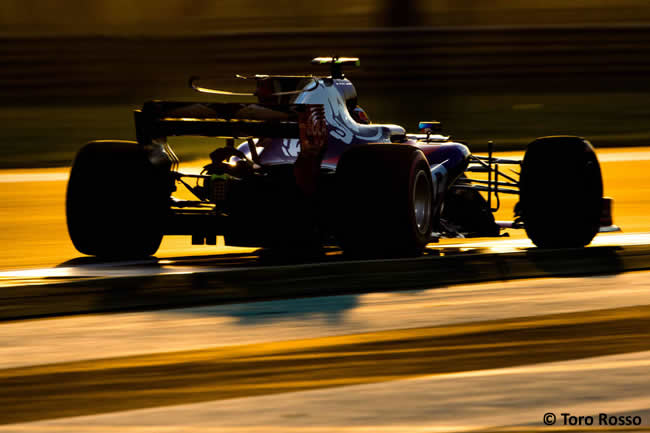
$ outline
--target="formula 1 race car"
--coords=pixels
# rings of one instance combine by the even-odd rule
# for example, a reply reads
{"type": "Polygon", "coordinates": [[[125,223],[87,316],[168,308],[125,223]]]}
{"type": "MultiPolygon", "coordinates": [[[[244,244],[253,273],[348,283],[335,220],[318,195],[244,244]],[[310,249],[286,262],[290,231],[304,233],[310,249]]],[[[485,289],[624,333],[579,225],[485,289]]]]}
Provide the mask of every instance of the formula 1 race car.
{"type": "MultiPolygon", "coordinates": [[[[438,238],[499,236],[503,228],[523,228],[536,246],[544,248],[582,247],[590,243],[602,226],[611,226],[611,199],[604,198],[600,166],[590,142],[574,136],[543,137],[529,144],[523,160],[494,158],[491,147],[487,156],[472,155],[467,146],[442,134],[438,122],[420,122],[420,132],[412,134],[397,125],[371,123],[358,104],[354,85],[342,74],[342,66],[357,63],[358,58],[314,58],[313,63],[330,65],[330,77],[258,75],[240,78],[255,81],[257,103],[223,103],[151,101],[135,112],[137,142],[96,140],[85,145],[76,156],[68,182],[66,210],[69,235],[78,251],[90,255],[121,258],[154,255],[164,235],[190,235],[194,244],[216,244],[216,236],[224,236],[226,245],[274,248],[300,251],[338,244],[347,255],[361,257],[387,257],[417,255],[438,238]],[[226,146],[215,149],[201,174],[184,174],[178,170],[179,160],[167,142],[167,136],[194,135],[226,138],[226,146]],[[493,214],[502,194],[519,195],[512,222],[496,222],[493,214]],[[184,200],[172,196],[178,185],[188,189],[196,199],[184,200]],[[507,173],[501,169],[507,165],[516,167],[507,173]]],[[[189,83],[197,92],[237,96],[248,95],[200,87],[195,77],[189,83]]]]}

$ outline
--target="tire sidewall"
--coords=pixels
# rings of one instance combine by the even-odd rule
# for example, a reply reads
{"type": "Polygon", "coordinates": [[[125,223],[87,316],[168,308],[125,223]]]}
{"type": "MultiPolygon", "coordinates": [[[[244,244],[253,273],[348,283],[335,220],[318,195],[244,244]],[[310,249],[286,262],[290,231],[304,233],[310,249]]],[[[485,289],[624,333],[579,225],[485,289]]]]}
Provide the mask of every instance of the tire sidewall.
{"type": "Polygon", "coordinates": [[[416,241],[416,245],[422,245],[415,248],[417,249],[424,248],[429,241],[433,223],[433,207],[434,205],[433,188],[429,165],[424,154],[420,151],[416,151],[409,168],[408,208],[410,214],[411,228],[411,235],[416,241]],[[428,218],[424,225],[424,230],[419,230],[417,224],[415,206],[415,196],[416,180],[419,172],[423,172],[424,176],[426,180],[429,197],[429,203],[428,218]]]}

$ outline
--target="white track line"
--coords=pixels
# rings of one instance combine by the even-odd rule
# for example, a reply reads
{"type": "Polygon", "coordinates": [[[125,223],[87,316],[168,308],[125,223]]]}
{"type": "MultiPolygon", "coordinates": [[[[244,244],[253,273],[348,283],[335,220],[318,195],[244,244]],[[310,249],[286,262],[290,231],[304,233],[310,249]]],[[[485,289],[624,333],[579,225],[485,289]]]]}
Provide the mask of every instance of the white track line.
{"type": "MultiPolygon", "coordinates": [[[[454,240],[441,242],[440,244],[430,244],[428,248],[437,249],[452,248],[465,249],[484,248],[493,253],[513,252],[518,250],[530,248],[535,248],[534,244],[527,238],[515,239],[500,238],[492,240],[481,240],[474,242],[470,239],[466,241],[457,243],[446,243],[454,240]]],[[[604,233],[596,236],[589,246],[623,246],[650,245],[650,233],[604,233]]]]}
{"type": "Polygon", "coordinates": [[[67,181],[69,177],[68,171],[62,172],[38,172],[13,173],[0,173],[0,183],[10,183],[33,182],[44,182],[67,181]]]}
{"type": "Polygon", "coordinates": [[[650,160],[650,151],[640,151],[618,152],[601,152],[603,153],[597,151],[598,158],[600,162],[615,162],[638,161],[645,161],[650,160]]]}

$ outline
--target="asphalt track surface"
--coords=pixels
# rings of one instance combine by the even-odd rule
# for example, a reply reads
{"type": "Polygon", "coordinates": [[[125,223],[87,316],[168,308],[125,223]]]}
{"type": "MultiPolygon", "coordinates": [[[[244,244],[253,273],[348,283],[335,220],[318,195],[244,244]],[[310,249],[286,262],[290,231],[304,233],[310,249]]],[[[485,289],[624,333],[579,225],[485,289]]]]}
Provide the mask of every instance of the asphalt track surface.
{"type": "Polygon", "coordinates": [[[543,426],[540,418],[548,411],[590,415],[604,412],[642,417],[647,432],[650,412],[650,309],[644,304],[650,291],[649,272],[640,272],[597,277],[527,280],[450,287],[441,289],[289,300],[194,309],[96,315],[6,323],[0,326],[3,358],[9,360],[0,371],[0,400],[3,408],[0,431],[169,431],[270,431],[383,431],[452,431],[521,426],[522,430],[543,426]]]}
{"type": "MultiPolygon", "coordinates": [[[[541,421],[545,412],[555,412],[561,423],[561,411],[584,416],[602,413],[639,416],[643,422],[637,431],[650,431],[650,304],[650,273],[636,270],[650,269],[650,225],[647,221],[650,157],[649,149],[599,150],[607,195],[615,197],[615,221],[625,233],[599,235],[589,249],[566,252],[537,252],[519,232],[506,239],[451,240],[431,245],[423,259],[348,262],[332,249],[316,263],[279,263],[254,250],[190,246],[188,239],[167,239],[157,259],[125,263],[105,263],[77,256],[67,239],[63,210],[66,169],[0,172],[3,200],[0,221],[13,229],[2,232],[5,249],[1,255],[0,371],[0,431],[468,431],[473,430],[512,431],[549,430],[541,421]],[[460,284],[463,270],[469,284],[460,284]],[[152,298],[166,302],[147,303],[152,298]]],[[[498,218],[510,218],[508,202],[498,218]]],[[[591,432],[611,427],[581,427],[591,432]]]]}

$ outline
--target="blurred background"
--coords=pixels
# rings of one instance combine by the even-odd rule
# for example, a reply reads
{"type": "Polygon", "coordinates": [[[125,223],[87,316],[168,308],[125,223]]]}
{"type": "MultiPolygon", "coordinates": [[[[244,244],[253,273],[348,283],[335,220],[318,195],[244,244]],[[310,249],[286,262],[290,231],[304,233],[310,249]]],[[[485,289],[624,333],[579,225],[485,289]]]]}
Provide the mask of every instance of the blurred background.
{"type": "MultiPolygon", "coordinates": [[[[416,0],[332,0],[326,3],[314,2],[239,0],[160,0],[156,1],[98,0],[90,2],[79,0],[3,0],[0,4],[0,160],[1,167],[67,166],[84,141],[102,138],[134,139],[132,110],[148,99],[206,99],[186,87],[189,75],[209,77],[212,86],[236,89],[243,84],[231,79],[235,73],[327,73],[308,64],[317,55],[359,55],[362,67],[346,72],[358,89],[360,103],[375,122],[400,123],[413,132],[419,120],[440,120],[446,133],[467,142],[474,151],[483,150],[488,140],[494,140],[498,150],[520,149],[538,135],[573,134],[589,137],[596,147],[645,145],[649,143],[650,93],[650,4],[644,0],[527,0],[516,2],[501,0],[420,1],[416,0]]],[[[202,140],[183,140],[174,145],[183,159],[205,156],[212,149],[202,140]]]]}

